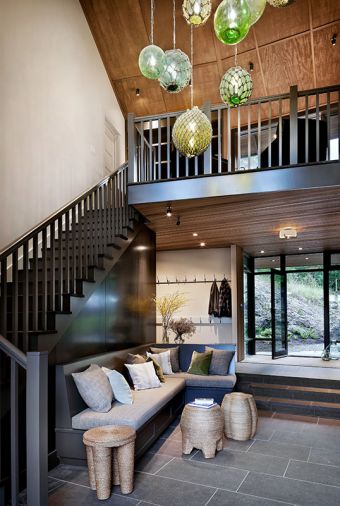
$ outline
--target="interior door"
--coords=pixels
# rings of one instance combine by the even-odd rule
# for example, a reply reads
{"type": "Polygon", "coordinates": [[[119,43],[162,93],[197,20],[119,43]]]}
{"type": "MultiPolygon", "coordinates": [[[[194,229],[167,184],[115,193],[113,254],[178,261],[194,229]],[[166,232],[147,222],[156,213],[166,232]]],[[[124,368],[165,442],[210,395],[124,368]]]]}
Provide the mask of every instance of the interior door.
{"type": "Polygon", "coordinates": [[[272,268],[271,273],[271,303],[272,325],[272,359],[287,356],[288,354],[287,317],[287,287],[286,274],[272,268]]]}

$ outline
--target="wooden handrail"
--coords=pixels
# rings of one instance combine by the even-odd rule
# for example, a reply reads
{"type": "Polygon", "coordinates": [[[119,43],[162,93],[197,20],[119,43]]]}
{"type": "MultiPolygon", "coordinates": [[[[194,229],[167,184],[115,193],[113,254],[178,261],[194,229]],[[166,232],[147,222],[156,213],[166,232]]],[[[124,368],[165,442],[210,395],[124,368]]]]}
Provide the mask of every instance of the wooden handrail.
{"type": "Polygon", "coordinates": [[[19,365],[25,369],[27,368],[27,356],[20,350],[9,341],[1,335],[0,336],[0,350],[4,352],[10,358],[15,360],[19,365]]]}

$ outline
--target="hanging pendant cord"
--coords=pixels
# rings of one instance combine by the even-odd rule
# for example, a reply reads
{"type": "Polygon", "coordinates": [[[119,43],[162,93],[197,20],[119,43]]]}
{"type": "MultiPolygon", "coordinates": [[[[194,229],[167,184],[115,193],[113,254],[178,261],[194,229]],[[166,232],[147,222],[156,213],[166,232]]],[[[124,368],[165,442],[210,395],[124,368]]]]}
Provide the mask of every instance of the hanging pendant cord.
{"type": "Polygon", "coordinates": [[[174,50],[176,47],[176,0],[173,0],[173,44],[174,50]]]}
{"type": "Polygon", "coordinates": [[[191,23],[190,31],[191,30],[190,34],[190,38],[191,62],[192,67],[191,72],[191,109],[193,108],[194,98],[194,62],[193,58],[194,54],[193,49],[194,49],[193,42],[193,26],[191,23]]]}
{"type": "Polygon", "coordinates": [[[235,46],[235,68],[237,65],[237,56],[238,52],[237,47],[237,43],[235,46]]]}
{"type": "Polygon", "coordinates": [[[154,0],[151,0],[151,21],[150,19],[151,32],[150,36],[151,40],[151,45],[153,45],[154,41],[154,0]]]}

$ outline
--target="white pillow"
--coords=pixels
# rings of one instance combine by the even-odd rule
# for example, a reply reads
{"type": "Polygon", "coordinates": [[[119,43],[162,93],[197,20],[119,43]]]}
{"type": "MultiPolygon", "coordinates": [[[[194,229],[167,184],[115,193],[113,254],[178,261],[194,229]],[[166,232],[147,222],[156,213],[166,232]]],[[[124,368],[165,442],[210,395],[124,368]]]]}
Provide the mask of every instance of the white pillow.
{"type": "Polygon", "coordinates": [[[147,352],[147,356],[152,358],[153,359],[160,365],[162,369],[164,374],[167,375],[173,374],[170,358],[170,350],[168,350],[165,352],[154,354],[147,352]]]}
{"type": "Polygon", "coordinates": [[[142,390],[161,387],[160,381],[155,372],[153,362],[147,362],[142,364],[125,364],[130,374],[135,390],[142,390]]]}
{"type": "Polygon", "coordinates": [[[115,370],[112,370],[102,366],[102,369],[107,376],[108,379],[112,388],[113,394],[115,399],[119,402],[123,404],[133,404],[133,397],[132,392],[128,383],[122,374],[115,370]]]}

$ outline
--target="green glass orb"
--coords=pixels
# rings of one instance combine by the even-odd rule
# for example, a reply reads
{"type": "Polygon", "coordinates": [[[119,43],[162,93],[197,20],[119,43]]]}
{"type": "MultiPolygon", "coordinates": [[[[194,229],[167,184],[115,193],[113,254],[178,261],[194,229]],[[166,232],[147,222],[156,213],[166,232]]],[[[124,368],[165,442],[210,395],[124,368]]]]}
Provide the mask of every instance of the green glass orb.
{"type": "Polygon", "coordinates": [[[164,51],[159,47],[155,45],[149,45],[144,48],[140,53],[139,58],[139,67],[141,72],[146,78],[153,79],[158,79],[160,76],[163,69],[164,63],[164,51]]]}
{"type": "Polygon", "coordinates": [[[248,0],[248,4],[250,11],[251,15],[251,19],[250,21],[251,25],[255,24],[259,19],[262,15],[266,6],[267,0],[248,0]]]}
{"type": "Polygon", "coordinates": [[[200,26],[204,24],[208,19],[211,13],[212,5],[210,0],[183,0],[182,9],[184,17],[188,24],[195,26],[200,26]]]}
{"type": "Polygon", "coordinates": [[[173,49],[165,52],[164,64],[162,72],[159,79],[161,85],[168,93],[177,93],[183,90],[190,83],[192,68],[189,58],[184,52],[179,49],[173,49]]]}
{"type": "Polygon", "coordinates": [[[270,5],[274,7],[285,7],[293,3],[296,0],[267,0],[270,5]]]}
{"type": "Polygon", "coordinates": [[[209,147],[212,137],[212,128],[211,123],[205,114],[195,105],[191,110],[188,110],[177,118],[172,131],[172,139],[176,148],[187,158],[191,158],[201,154],[209,147]]]}
{"type": "Polygon", "coordinates": [[[239,66],[237,66],[229,69],[224,75],[221,81],[220,86],[220,94],[223,102],[232,107],[245,104],[251,95],[253,88],[253,83],[250,74],[244,69],[239,66]]]}
{"type": "Polygon", "coordinates": [[[233,45],[238,43],[244,39],[248,33],[251,25],[251,12],[247,0],[223,0],[216,10],[214,20],[214,25],[215,33],[218,39],[225,44],[233,45]]]}

